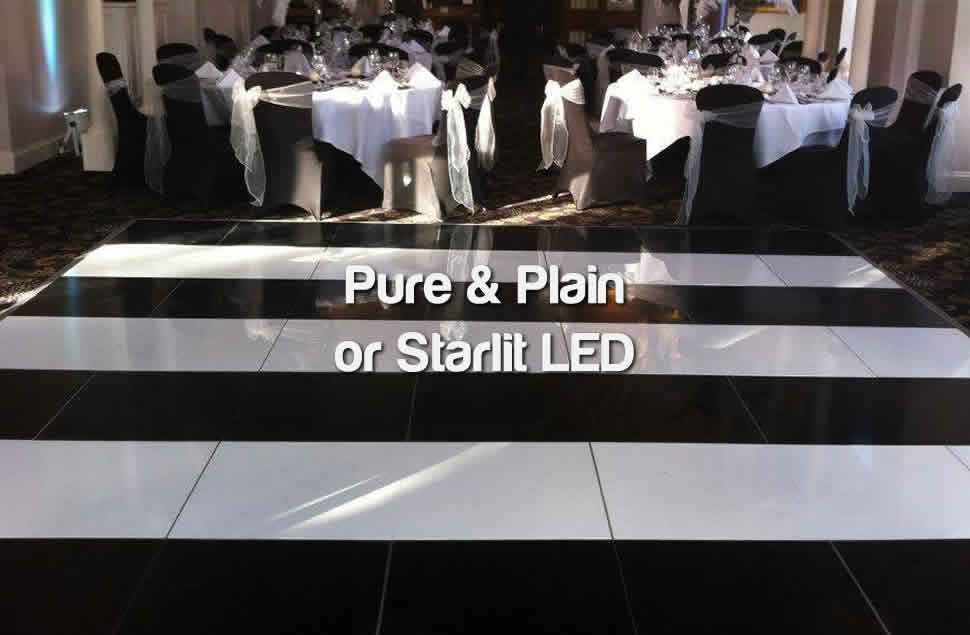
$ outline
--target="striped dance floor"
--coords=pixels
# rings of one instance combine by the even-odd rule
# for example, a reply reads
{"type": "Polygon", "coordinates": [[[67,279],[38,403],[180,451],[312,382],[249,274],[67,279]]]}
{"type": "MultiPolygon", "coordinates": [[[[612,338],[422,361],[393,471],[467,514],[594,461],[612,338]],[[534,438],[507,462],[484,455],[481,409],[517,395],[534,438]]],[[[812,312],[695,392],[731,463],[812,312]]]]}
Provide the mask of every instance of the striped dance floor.
{"type": "Polygon", "coordinates": [[[970,338],[942,313],[830,235],[793,231],[385,225],[138,220],[89,253],[0,324],[0,633],[354,633],[381,634],[524,633],[967,634],[970,619],[970,338]],[[396,341],[406,331],[478,344],[497,332],[520,332],[529,340],[527,373],[403,373],[396,363],[396,341]],[[518,265],[557,266],[563,272],[619,273],[627,282],[625,303],[563,305],[538,292],[518,305],[515,284],[518,265]],[[364,264],[388,274],[446,273],[456,282],[453,300],[389,305],[373,293],[347,304],[343,280],[346,266],[364,264]],[[555,358],[562,361],[576,333],[623,333],[636,344],[633,366],[625,373],[541,373],[539,341],[547,335],[555,358]],[[337,372],[332,351],[342,340],[385,343],[372,374],[337,372]],[[464,292],[481,264],[492,267],[501,305],[472,305],[464,292]]]}

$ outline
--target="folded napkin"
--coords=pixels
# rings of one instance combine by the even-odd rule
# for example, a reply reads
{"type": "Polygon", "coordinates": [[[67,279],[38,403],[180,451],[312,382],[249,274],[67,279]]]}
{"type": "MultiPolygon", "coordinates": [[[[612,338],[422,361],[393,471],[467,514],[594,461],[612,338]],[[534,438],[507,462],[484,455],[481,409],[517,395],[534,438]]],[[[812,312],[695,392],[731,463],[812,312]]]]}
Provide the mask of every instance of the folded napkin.
{"type": "Polygon", "coordinates": [[[310,65],[305,56],[301,50],[291,50],[286,53],[284,59],[284,71],[287,72],[297,73],[302,75],[309,76],[312,70],[310,65]]]}
{"type": "Polygon", "coordinates": [[[206,62],[194,72],[201,79],[218,80],[223,77],[223,73],[211,62],[206,62]]]}
{"type": "Polygon", "coordinates": [[[779,61],[778,57],[774,52],[769,50],[760,55],[759,63],[762,65],[766,65],[773,64],[779,61]]]}
{"type": "Polygon", "coordinates": [[[264,35],[259,35],[250,42],[248,48],[254,51],[257,49],[270,43],[270,42],[264,35]]]}
{"type": "Polygon", "coordinates": [[[828,83],[826,87],[818,96],[819,98],[832,100],[847,101],[852,100],[852,90],[849,84],[840,78],[835,78],[832,82],[828,83]]]}
{"type": "Polygon", "coordinates": [[[440,30],[438,31],[437,36],[438,40],[447,40],[450,35],[450,26],[445,26],[440,30]]]}
{"type": "Polygon", "coordinates": [[[396,91],[398,87],[398,83],[394,79],[389,72],[385,70],[378,74],[376,78],[371,83],[369,89],[384,92],[389,92],[396,91]]]}
{"type": "Polygon", "coordinates": [[[367,76],[373,72],[373,66],[368,56],[363,56],[351,67],[351,76],[367,76]]]}
{"type": "Polygon", "coordinates": [[[779,84],[778,91],[767,99],[772,103],[785,104],[799,104],[798,99],[788,83],[779,84]]]}
{"type": "Polygon", "coordinates": [[[616,84],[623,95],[657,95],[658,91],[653,82],[642,74],[639,70],[634,69],[620,77],[616,84]]]}
{"type": "Polygon", "coordinates": [[[243,80],[242,76],[234,69],[230,68],[221,78],[218,83],[218,87],[233,87],[237,83],[243,80]]]}
{"type": "Polygon", "coordinates": [[[426,68],[420,64],[414,64],[408,70],[406,76],[406,83],[416,88],[432,88],[441,86],[441,81],[437,78],[426,68]]]}

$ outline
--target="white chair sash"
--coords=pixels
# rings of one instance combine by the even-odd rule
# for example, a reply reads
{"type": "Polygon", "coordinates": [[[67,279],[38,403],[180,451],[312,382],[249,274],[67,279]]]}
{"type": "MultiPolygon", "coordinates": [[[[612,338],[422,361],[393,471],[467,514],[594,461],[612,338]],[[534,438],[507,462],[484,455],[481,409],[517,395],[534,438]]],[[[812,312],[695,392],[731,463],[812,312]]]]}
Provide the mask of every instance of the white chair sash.
{"type": "MultiPolygon", "coordinates": [[[[470,103],[471,99],[466,88],[463,84],[459,84],[455,91],[445,90],[442,95],[442,110],[447,112],[447,152],[451,191],[454,200],[471,212],[475,211],[474,202],[469,173],[469,167],[470,151],[467,140],[464,117],[464,110],[470,103]]],[[[433,142],[435,146],[440,146],[440,132],[433,142]]]]}
{"type": "Polygon", "coordinates": [[[158,60],[159,64],[167,64],[180,66],[190,70],[195,71],[203,65],[203,61],[199,52],[191,52],[182,54],[175,55],[162,59],[158,60]]]}
{"type": "Polygon", "coordinates": [[[488,33],[488,41],[484,55],[484,60],[487,66],[493,67],[497,67],[501,65],[501,56],[499,44],[499,33],[497,29],[494,29],[488,33]]]}
{"type": "Polygon", "coordinates": [[[846,182],[847,190],[847,203],[849,211],[854,214],[854,210],[857,200],[867,198],[869,190],[870,174],[870,125],[884,126],[893,105],[875,110],[868,103],[864,107],[857,104],[852,107],[848,115],[847,130],[848,135],[847,178],[846,182]]]}
{"type": "Polygon", "coordinates": [[[563,101],[565,91],[575,92],[577,85],[582,100],[582,83],[577,79],[564,86],[552,80],[547,81],[545,88],[545,98],[541,111],[540,144],[542,155],[540,169],[545,170],[550,168],[554,164],[561,168],[565,161],[568,148],[568,131],[565,119],[565,107],[563,101]]]}
{"type": "Polygon", "coordinates": [[[192,76],[171,82],[161,88],[151,81],[147,88],[142,111],[146,116],[146,146],[144,160],[144,169],[146,184],[154,191],[161,194],[164,190],[164,172],[171,155],[171,146],[167,128],[167,115],[162,95],[182,101],[197,102],[201,100],[200,87],[198,77],[192,76]]]}
{"type": "Polygon", "coordinates": [[[924,132],[928,128],[935,114],[937,104],[944,91],[943,89],[937,90],[916,78],[910,77],[907,83],[904,95],[904,101],[909,101],[930,107],[923,125],[924,132]]]}
{"type": "Polygon", "coordinates": [[[128,87],[128,82],[124,78],[121,78],[110,81],[105,84],[105,89],[108,96],[112,97],[116,94],[121,90],[128,87]]]}
{"type": "Polygon", "coordinates": [[[756,128],[762,105],[758,103],[749,103],[721,109],[698,111],[698,117],[691,135],[689,155],[685,167],[685,175],[687,182],[684,202],[676,223],[686,225],[690,220],[693,202],[698,188],[703,150],[703,140],[705,128],[708,123],[716,123],[739,128],[756,128]]]}
{"type": "Polygon", "coordinates": [[[482,102],[475,133],[475,147],[480,167],[486,172],[490,172],[494,169],[497,144],[493,115],[493,102],[496,96],[495,79],[489,78],[484,98],[482,102]]]}
{"type": "Polygon", "coordinates": [[[237,159],[245,168],[244,176],[248,191],[253,198],[253,205],[262,206],[265,197],[266,181],[265,167],[258,134],[253,113],[254,108],[260,101],[288,107],[311,108],[313,91],[311,82],[302,82],[288,86],[264,90],[258,85],[247,90],[243,82],[237,82],[233,89],[230,141],[237,159]]]}
{"type": "Polygon", "coordinates": [[[956,125],[959,118],[959,106],[957,102],[950,102],[937,110],[938,121],[928,161],[926,174],[928,182],[928,189],[925,202],[935,205],[941,205],[949,201],[952,193],[951,176],[951,171],[957,136],[957,129],[956,125]]]}

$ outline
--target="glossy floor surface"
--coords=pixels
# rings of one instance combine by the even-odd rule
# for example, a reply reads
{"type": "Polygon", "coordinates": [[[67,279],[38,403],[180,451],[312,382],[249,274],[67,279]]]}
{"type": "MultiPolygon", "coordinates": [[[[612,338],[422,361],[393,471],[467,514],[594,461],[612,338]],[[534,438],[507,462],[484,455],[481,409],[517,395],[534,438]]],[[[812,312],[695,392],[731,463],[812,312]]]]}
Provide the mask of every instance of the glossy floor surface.
{"type": "Polygon", "coordinates": [[[138,221],[93,251],[0,323],[0,631],[15,633],[854,633],[970,633],[965,597],[970,588],[970,339],[935,309],[831,236],[795,231],[534,228],[455,226],[138,221]],[[497,332],[523,333],[527,373],[403,373],[393,352],[404,331],[478,344],[497,332]],[[619,273],[626,282],[625,303],[554,305],[545,291],[517,304],[515,283],[518,265],[558,266],[562,272],[619,273]],[[445,273],[455,281],[454,300],[392,305],[371,292],[348,304],[342,279],[347,266],[363,264],[388,274],[445,273]],[[622,374],[541,373],[543,335],[553,358],[562,362],[576,333],[623,333],[636,344],[630,370],[622,374]],[[339,374],[332,353],[340,340],[384,343],[373,374],[339,374]],[[480,264],[491,266],[501,305],[473,305],[465,294],[480,264]]]}

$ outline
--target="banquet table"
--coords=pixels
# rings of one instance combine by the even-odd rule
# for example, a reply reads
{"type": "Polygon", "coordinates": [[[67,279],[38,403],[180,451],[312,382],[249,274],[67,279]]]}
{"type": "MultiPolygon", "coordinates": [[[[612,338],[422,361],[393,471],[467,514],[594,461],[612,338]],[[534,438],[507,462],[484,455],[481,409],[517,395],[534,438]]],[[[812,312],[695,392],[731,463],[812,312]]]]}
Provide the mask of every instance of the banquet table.
{"type": "MultiPolygon", "coordinates": [[[[691,136],[700,117],[693,98],[668,95],[654,95],[627,89],[614,82],[607,90],[600,119],[600,132],[627,132],[647,141],[647,158],[652,158],[681,138],[691,136]]],[[[757,167],[767,166],[800,147],[808,145],[836,145],[846,124],[850,107],[849,101],[823,101],[801,104],[780,104],[766,101],[759,117],[754,140],[754,154],[757,167]]]]}
{"type": "Polygon", "coordinates": [[[345,86],[313,93],[313,134],[315,139],[328,143],[353,156],[360,162],[363,171],[383,190],[384,182],[384,152],[388,143],[396,139],[431,134],[434,123],[440,115],[442,86],[412,87],[390,91],[382,91],[345,86]]]}

